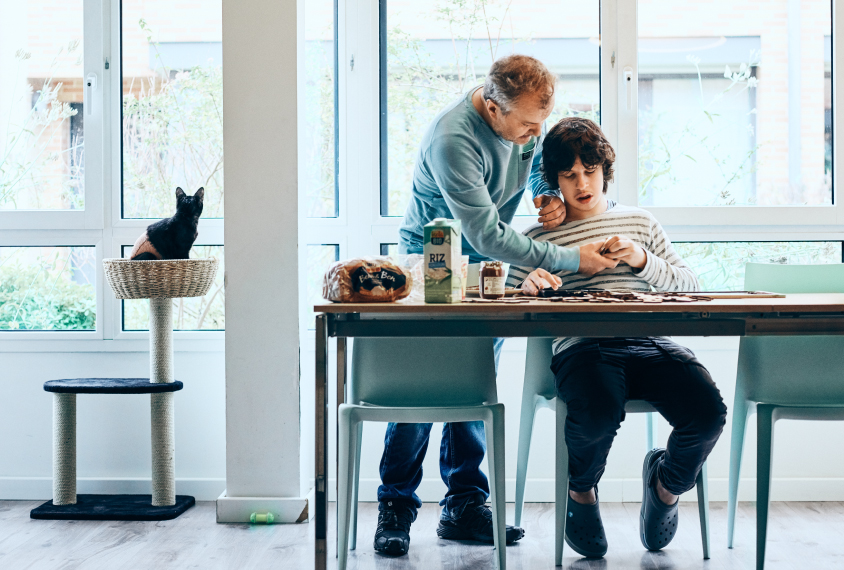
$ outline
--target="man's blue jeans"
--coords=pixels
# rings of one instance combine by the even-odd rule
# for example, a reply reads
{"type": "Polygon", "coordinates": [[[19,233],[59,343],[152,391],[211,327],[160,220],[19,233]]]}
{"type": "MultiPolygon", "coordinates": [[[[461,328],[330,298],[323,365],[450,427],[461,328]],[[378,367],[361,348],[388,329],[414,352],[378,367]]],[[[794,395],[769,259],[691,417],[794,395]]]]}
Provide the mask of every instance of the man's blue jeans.
{"type": "MultiPolygon", "coordinates": [[[[480,468],[486,451],[484,426],[482,422],[444,423],[440,452],[440,474],[449,491],[439,504],[449,511],[473,498],[482,496],[484,501],[490,496],[487,478],[480,468]]],[[[422,465],[427,449],[432,424],[389,423],[385,435],[385,446],[380,465],[381,484],[378,490],[378,501],[396,500],[405,501],[417,508],[421,507],[421,501],[415,493],[422,479],[422,465]]],[[[504,338],[496,338],[494,343],[496,371],[504,338]]]]}

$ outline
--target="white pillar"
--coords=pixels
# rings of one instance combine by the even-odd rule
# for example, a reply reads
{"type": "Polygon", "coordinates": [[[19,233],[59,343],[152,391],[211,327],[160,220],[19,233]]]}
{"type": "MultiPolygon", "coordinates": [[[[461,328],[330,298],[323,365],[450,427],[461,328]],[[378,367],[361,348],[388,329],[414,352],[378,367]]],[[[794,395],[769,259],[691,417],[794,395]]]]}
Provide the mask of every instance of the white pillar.
{"type": "Polygon", "coordinates": [[[297,521],[307,504],[300,495],[299,415],[298,258],[297,109],[297,21],[296,0],[223,0],[224,135],[226,158],[225,180],[226,316],[226,454],[227,490],[217,502],[218,522],[247,522],[255,510],[272,512],[277,523],[297,521]],[[262,68],[273,73],[254,73],[262,68]]]}

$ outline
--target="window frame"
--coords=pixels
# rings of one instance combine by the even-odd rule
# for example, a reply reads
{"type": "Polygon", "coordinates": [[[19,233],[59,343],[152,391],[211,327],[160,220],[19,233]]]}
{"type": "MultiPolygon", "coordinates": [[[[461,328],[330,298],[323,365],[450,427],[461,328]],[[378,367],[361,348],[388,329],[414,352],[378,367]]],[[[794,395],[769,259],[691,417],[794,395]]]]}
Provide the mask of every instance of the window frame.
{"type": "MultiPolygon", "coordinates": [[[[844,205],[838,197],[840,186],[835,140],[844,127],[839,114],[834,110],[844,103],[844,92],[840,87],[840,62],[844,61],[844,42],[839,40],[840,31],[844,31],[844,10],[836,10],[835,3],[830,1],[832,13],[832,106],[833,128],[832,136],[833,160],[832,178],[833,204],[828,206],[779,206],[667,207],[649,206],[644,208],[652,213],[669,232],[673,239],[695,235],[702,237],[702,241],[712,241],[723,232],[765,234],[775,225],[782,241],[798,241],[796,236],[809,234],[825,241],[838,241],[843,234],[841,229],[834,226],[844,224],[844,205]]],[[[619,158],[617,162],[616,177],[620,189],[619,198],[622,203],[638,204],[638,88],[638,31],[638,0],[603,0],[602,4],[617,3],[617,28],[619,63],[614,77],[619,85],[623,83],[623,68],[629,65],[633,70],[632,83],[634,87],[629,111],[623,97],[618,97],[619,158]]]]}
{"type": "MultiPolygon", "coordinates": [[[[98,80],[92,113],[85,116],[85,211],[0,211],[0,246],[94,246],[96,250],[96,327],[94,331],[0,331],[0,352],[32,352],[54,350],[81,352],[148,351],[148,331],[123,331],[121,301],[115,298],[105,280],[102,259],[122,257],[121,246],[133,244],[139,235],[153,220],[147,219],[123,219],[121,210],[122,176],[122,101],[121,0],[83,0],[83,77],[96,72],[98,80]]],[[[210,331],[174,331],[175,350],[223,351],[225,331],[210,331]]],[[[224,219],[200,219],[196,245],[224,244],[224,219]]],[[[83,97],[83,107],[88,104],[87,93],[83,97]]]]}
{"type": "MultiPolygon", "coordinates": [[[[336,219],[304,220],[306,241],[340,243],[341,258],[362,255],[378,255],[381,243],[397,243],[401,216],[382,216],[381,178],[382,174],[381,86],[384,52],[381,48],[382,10],[387,0],[350,0],[339,5],[338,53],[341,64],[336,78],[340,92],[338,113],[340,126],[339,215],[336,219]],[[353,54],[355,62],[353,71],[350,65],[353,54]]],[[[660,221],[675,241],[843,241],[844,234],[844,199],[837,199],[843,178],[835,175],[844,164],[838,159],[835,142],[839,133],[844,133],[844,114],[835,112],[836,107],[844,107],[844,86],[841,82],[840,62],[844,62],[844,42],[838,39],[844,32],[844,11],[832,4],[833,204],[828,206],[798,206],[647,207],[660,221]]],[[[638,0],[600,0],[601,35],[600,76],[602,128],[618,151],[615,183],[610,184],[607,196],[629,204],[638,204],[638,0]],[[628,65],[632,68],[632,103],[628,111],[623,91],[624,69],[628,65]]],[[[531,217],[516,217],[512,226],[521,230],[535,220],[531,217]]]]}

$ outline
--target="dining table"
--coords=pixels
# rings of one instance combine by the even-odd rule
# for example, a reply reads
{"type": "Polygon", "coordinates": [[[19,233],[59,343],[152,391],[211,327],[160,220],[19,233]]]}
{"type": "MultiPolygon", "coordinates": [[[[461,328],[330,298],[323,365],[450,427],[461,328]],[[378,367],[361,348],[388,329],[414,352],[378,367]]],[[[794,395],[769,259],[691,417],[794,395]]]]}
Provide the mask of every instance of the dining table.
{"type": "Polygon", "coordinates": [[[328,414],[336,414],[337,409],[329,410],[329,392],[332,388],[329,372],[329,339],[336,339],[336,372],[333,381],[337,407],[344,402],[348,371],[349,339],[359,337],[606,337],[703,336],[739,337],[761,335],[844,335],[844,293],[768,295],[749,292],[744,295],[722,295],[698,293],[680,301],[669,298],[647,302],[639,300],[611,301],[522,298],[506,298],[498,302],[472,299],[450,304],[434,304],[405,300],[388,303],[334,303],[325,301],[313,307],[316,314],[315,423],[315,496],[314,502],[315,548],[315,569],[323,570],[327,568],[328,480],[328,414]]]}

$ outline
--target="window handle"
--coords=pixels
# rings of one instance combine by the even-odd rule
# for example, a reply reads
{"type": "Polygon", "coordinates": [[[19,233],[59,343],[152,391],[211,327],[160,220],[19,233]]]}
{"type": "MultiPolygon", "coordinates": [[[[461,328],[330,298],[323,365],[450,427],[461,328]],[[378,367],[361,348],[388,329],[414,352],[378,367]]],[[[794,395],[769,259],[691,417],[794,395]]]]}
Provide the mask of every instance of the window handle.
{"type": "Polygon", "coordinates": [[[88,73],[86,80],[86,100],[84,101],[84,105],[87,109],[86,115],[91,115],[93,111],[94,93],[97,87],[97,75],[94,73],[88,73]]]}
{"type": "Polygon", "coordinates": [[[632,111],[633,97],[633,71],[632,67],[628,66],[623,69],[625,85],[626,85],[626,107],[628,111],[632,111]]]}

